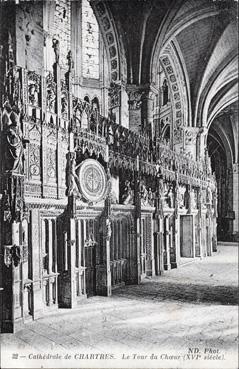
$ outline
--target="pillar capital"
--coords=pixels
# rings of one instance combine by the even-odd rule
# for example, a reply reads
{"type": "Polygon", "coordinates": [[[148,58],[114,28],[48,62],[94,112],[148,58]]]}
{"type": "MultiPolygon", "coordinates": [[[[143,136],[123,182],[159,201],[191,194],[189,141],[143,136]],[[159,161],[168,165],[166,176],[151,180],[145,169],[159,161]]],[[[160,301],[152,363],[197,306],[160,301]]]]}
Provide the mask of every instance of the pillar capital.
{"type": "Polygon", "coordinates": [[[200,133],[200,129],[197,127],[185,127],[184,130],[184,142],[186,152],[188,150],[186,149],[192,145],[194,146],[196,145],[196,141],[199,133],[200,133]]]}
{"type": "Polygon", "coordinates": [[[143,100],[148,99],[153,100],[156,94],[157,95],[159,91],[158,90],[155,86],[151,84],[139,85],[132,84],[128,84],[126,87],[126,91],[128,95],[129,101],[128,99],[129,105],[129,109],[135,110],[140,108],[143,100]]]}
{"type": "Polygon", "coordinates": [[[144,91],[141,86],[133,85],[127,85],[126,87],[126,91],[128,95],[128,98],[129,110],[138,110],[141,108],[144,91]]]}
{"type": "Polygon", "coordinates": [[[126,87],[126,91],[128,95],[129,117],[129,123],[130,129],[138,132],[142,132],[152,135],[154,131],[153,124],[153,101],[158,92],[154,85],[150,84],[140,85],[128,84],[126,87]]]}

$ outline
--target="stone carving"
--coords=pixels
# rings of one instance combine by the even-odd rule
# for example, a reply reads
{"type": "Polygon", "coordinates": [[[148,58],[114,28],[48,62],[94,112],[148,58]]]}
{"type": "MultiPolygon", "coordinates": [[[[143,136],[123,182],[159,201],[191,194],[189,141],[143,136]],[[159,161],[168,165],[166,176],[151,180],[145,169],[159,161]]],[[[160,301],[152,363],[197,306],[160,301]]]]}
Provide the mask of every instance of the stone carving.
{"type": "Polygon", "coordinates": [[[11,176],[11,181],[7,181],[5,184],[5,188],[3,192],[3,195],[1,207],[3,211],[3,218],[4,222],[10,222],[14,221],[19,222],[21,221],[23,216],[27,209],[24,202],[24,180],[23,176],[19,176],[18,174],[12,173],[11,176]]]}
{"type": "Polygon", "coordinates": [[[41,80],[39,75],[38,75],[33,71],[29,72],[28,73],[28,95],[29,103],[36,106],[39,106],[40,98],[40,86],[41,80]]]}
{"type": "Polygon", "coordinates": [[[67,157],[66,174],[66,196],[79,196],[79,182],[77,174],[76,176],[76,171],[75,154],[73,153],[68,153],[67,157]]]}
{"type": "Polygon", "coordinates": [[[51,111],[55,112],[56,98],[56,84],[54,80],[53,74],[50,72],[49,71],[46,77],[46,97],[47,109],[51,111]]]}
{"type": "Polygon", "coordinates": [[[207,186],[206,195],[206,203],[209,205],[213,204],[212,203],[212,198],[213,200],[212,195],[212,191],[209,185],[207,186]]]}
{"type": "Polygon", "coordinates": [[[108,93],[109,97],[109,108],[112,109],[116,107],[120,106],[120,96],[121,86],[117,84],[112,82],[109,89],[108,93]]]}
{"type": "Polygon", "coordinates": [[[17,108],[14,107],[10,114],[8,123],[9,123],[4,132],[5,142],[4,148],[5,150],[5,170],[21,174],[23,173],[23,157],[24,151],[23,153],[25,143],[29,141],[23,139],[22,132],[20,126],[20,114],[17,108]]]}
{"type": "Polygon", "coordinates": [[[129,105],[129,109],[132,110],[137,110],[141,108],[142,102],[143,91],[135,90],[127,90],[129,99],[128,101],[129,105]]]}
{"type": "Polygon", "coordinates": [[[16,67],[14,57],[12,37],[9,31],[8,36],[7,48],[5,55],[5,69],[3,85],[3,101],[4,103],[8,102],[12,107],[15,106],[20,110],[22,106],[21,81],[20,72],[20,68],[16,67]]]}
{"type": "Polygon", "coordinates": [[[61,113],[63,117],[63,118],[67,119],[68,115],[68,100],[69,96],[68,95],[68,91],[65,83],[62,79],[61,84],[61,113]]]}
{"type": "Polygon", "coordinates": [[[96,245],[97,243],[94,237],[94,234],[91,232],[89,235],[88,239],[85,240],[84,246],[87,247],[91,247],[96,245]]]}
{"type": "Polygon", "coordinates": [[[16,267],[20,264],[21,258],[21,251],[20,246],[18,246],[15,244],[14,244],[11,249],[11,253],[14,266],[16,267]]]}
{"type": "Polygon", "coordinates": [[[17,267],[21,261],[21,248],[15,244],[12,246],[4,246],[4,264],[8,267],[12,266],[12,262],[14,266],[17,267]]]}
{"type": "Polygon", "coordinates": [[[47,173],[48,179],[52,179],[56,177],[56,152],[54,148],[52,147],[48,147],[47,152],[47,173]]]}
{"type": "Polygon", "coordinates": [[[107,194],[107,181],[106,174],[104,169],[98,161],[91,159],[87,159],[82,162],[77,170],[77,174],[79,178],[79,182],[80,192],[82,196],[85,200],[93,203],[101,201],[107,194]]]}
{"type": "Polygon", "coordinates": [[[149,187],[148,192],[148,203],[150,206],[154,206],[154,203],[155,199],[154,194],[151,188],[152,187],[149,187]]]}
{"type": "Polygon", "coordinates": [[[198,134],[198,129],[196,128],[186,128],[185,130],[184,128],[185,138],[185,144],[187,145],[191,144],[195,144],[196,143],[196,139],[198,134]]]}
{"type": "Polygon", "coordinates": [[[58,40],[55,38],[53,38],[52,42],[52,46],[54,50],[55,56],[55,60],[56,64],[59,64],[60,52],[60,45],[59,40],[58,40]]]}
{"type": "Polygon", "coordinates": [[[131,187],[130,181],[128,180],[126,180],[125,183],[123,190],[122,197],[122,203],[126,205],[129,204],[133,204],[133,200],[134,196],[133,191],[131,187]]]}
{"type": "Polygon", "coordinates": [[[169,208],[173,208],[174,206],[174,202],[173,204],[174,197],[173,193],[172,186],[169,186],[168,193],[167,191],[166,198],[167,196],[166,200],[169,207],[169,208]]]}
{"type": "Polygon", "coordinates": [[[156,202],[155,200],[156,208],[156,214],[160,216],[161,217],[163,217],[163,203],[164,185],[162,176],[158,170],[156,178],[157,179],[156,186],[156,202]]]}
{"type": "Polygon", "coordinates": [[[188,187],[188,185],[184,194],[184,207],[187,209],[189,209],[190,201],[190,195],[188,187]]]}
{"type": "Polygon", "coordinates": [[[72,71],[74,68],[74,63],[71,50],[70,50],[67,55],[68,67],[68,72],[72,72],[72,71]]]}
{"type": "Polygon", "coordinates": [[[140,193],[141,201],[141,205],[146,206],[148,205],[148,192],[146,187],[144,183],[141,182],[140,185],[140,193]]]}
{"type": "Polygon", "coordinates": [[[6,222],[10,222],[12,218],[11,210],[11,206],[10,202],[9,195],[5,189],[4,191],[2,201],[2,206],[1,204],[3,211],[3,221],[6,222]]]}
{"type": "Polygon", "coordinates": [[[218,200],[217,193],[217,189],[216,187],[214,193],[213,191],[213,196],[212,200],[214,212],[214,217],[217,218],[218,216],[217,202],[218,200]]]}
{"type": "Polygon", "coordinates": [[[190,185],[187,185],[186,188],[186,190],[184,194],[184,207],[188,210],[187,213],[190,214],[192,209],[192,190],[190,185]]]}
{"type": "Polygon", "coordinates": [[[105,229],[105,236],[107,241],[109,241],[111,238],[112,232],[110,219],[108,218],[106,218],[105,229]]]}
{"type": "Polygon", "coordinates": [[[40,146],[36,144],[30,144],[29,147],[29,168],[30,176],[33,177],[38,177],[40,174],[40,146]]]}

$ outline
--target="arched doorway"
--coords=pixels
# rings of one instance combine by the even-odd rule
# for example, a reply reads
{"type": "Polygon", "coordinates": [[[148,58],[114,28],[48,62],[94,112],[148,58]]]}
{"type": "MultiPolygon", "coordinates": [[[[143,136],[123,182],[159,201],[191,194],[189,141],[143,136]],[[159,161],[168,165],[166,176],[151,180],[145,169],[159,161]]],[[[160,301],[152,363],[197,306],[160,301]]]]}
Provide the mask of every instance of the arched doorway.
{"type": "Polygon", "coordinates": [[[238,232],[238,207],[238,203],[236,206],[237,196],[236,192],[238,187],[238,173],[236,181],[236,176],[233,170],[235,163],[236,147],[235,142],[236,142],[234,122],[232,118],[235,112],[232,105],[231,108],[224,111],[214,119],[208,131],[207,146],[209,155],[211,158],[212,170],[215,174],[217,183],[218,199],[217,236],[220,241],[234,241],[238,232]]]}

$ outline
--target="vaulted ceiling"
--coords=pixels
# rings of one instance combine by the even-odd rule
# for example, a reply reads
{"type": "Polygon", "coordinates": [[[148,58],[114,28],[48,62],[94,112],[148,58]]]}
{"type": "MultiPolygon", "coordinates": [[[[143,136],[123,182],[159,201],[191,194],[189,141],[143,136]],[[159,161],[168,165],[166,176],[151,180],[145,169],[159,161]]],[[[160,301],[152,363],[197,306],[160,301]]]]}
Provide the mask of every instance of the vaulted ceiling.
{"type": "MultiPolygon", "coordinates": [[[[152,67],[155,60],[159,59],[161,51],[169,44],[174,45],[177,51],[178,59],[184,75],[191,103],[191,108],[189,125],[196,126],[209,126],[218,114],[228,106],[238,100],[238,82],[237,78],[238,72],[237,62],[238,58],[237,8],[238,4],[233,0],[223,1],[213,0],[108,0],[102,1],[109,11],[114,22],[115,32],[123,46],[127,64],[127,83],[139,84],[149,84],[153,82],[152,67]]],[[[99,0],[90,0],[93,8],[98,4],[99,0]]]]}

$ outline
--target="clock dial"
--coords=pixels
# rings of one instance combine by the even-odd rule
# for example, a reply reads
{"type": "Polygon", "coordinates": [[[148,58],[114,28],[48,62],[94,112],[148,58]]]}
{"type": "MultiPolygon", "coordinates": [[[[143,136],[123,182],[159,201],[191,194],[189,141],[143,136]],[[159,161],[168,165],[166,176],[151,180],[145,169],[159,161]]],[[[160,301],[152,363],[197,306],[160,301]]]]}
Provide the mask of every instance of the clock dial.
{"type": "Polygon", "coordinates": [[[80,165],[78,173],[81,190],[83,196],[87,201],[97,202],[102,200],[105,194],[107,185],[106,177],[104,169],[98,161],[91,159],[87,159],[80,165]]]}

